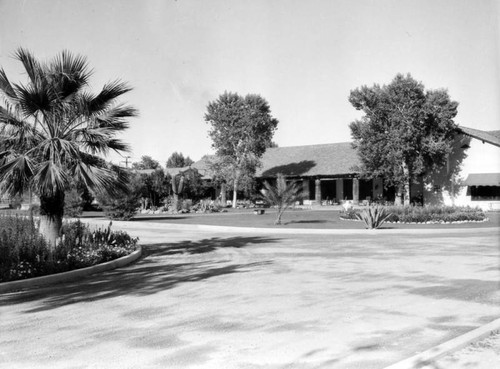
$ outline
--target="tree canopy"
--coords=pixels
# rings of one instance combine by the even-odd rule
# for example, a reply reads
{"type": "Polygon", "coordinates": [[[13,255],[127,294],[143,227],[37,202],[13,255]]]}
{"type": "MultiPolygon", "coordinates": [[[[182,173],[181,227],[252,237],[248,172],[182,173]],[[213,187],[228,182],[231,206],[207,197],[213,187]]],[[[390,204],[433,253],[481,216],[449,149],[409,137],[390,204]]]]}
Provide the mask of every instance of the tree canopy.
{"type": "Polygon", "coordinates": [[[166,162],[166,167],[169,168],[179,168],[189,166],[193,164],[194,162],[189,156],[185,157],[182,153],[174,152],[173,152],[166,162]]]}
{"type": "Polygon", "coordinates": [[[213,141],[212,146],[216,152],[216,156],[227,166],[228,178],[233,182],[233,207],[236,207],[237,193],[240,178],[244,175],[253,174],[265,150],[271,145],[273,135],[277,127],[278,120],[272,117],[270,107],[267,101],[259,95],[250,94],[243,97],[236,93],[226,92],[208,104],[205,120],[210,126],[209,135],[213,141]]]}
{"type": "Polygon", "coordinates": [[[12,195],[20,194],[29,189],[40,197],[41,230],[53,246],[62,224],[65,191],[69,189],[73,180],[83,184],[94,191],[112,194],[126,189],[126,178],[123,172],[111,167],[102,159],[109,151],[126,152],[129,146],[115,136],[128,128],[128,118],[136,116],[136,110],[129,106],[118,103],[117,99],[132,89],[119,80],[105,84],[101,91],[95,94],[87,90],[91,73],[84,57],[64,51],[49,61],[43,62],[36,59],[27,49],[19,48],[14,57],[23,64],[27,78],[27,83],[11,84],[4,70],[0,68],[0,141],[0,192],[12,195]]]}
{"type": "Polygon", "coordinates": [[[143,156],[142,156],[140,161],[132,163],[132,168],[135,169],[141,170],[148,169],[160,169],[160,165],[158,161],[154,160],[151,156],[145,155],[143,156]]]}
{"type": "Polygon", "coordinates": [[[447,155],[451,152],[453,140],[457,127],[453,120],[457,113],[458,103],[451,100],[446,90],[442,89],[426,91],[422,83],[418,82],[409,75],[398,74],[390,84],[382,86],[376,84],[371,87],[363,86],[350,92],[349,101],[356,109],[363,112],[364,116],[350,124],[351,133],[361,161],[361,174],[367,178],[383,177],[386,185],[396,186],[399,197],[404,196],[405,205],[409,203],[409,184],[417,181],[419,177],[440,169],[446,164],[447,155]]]}

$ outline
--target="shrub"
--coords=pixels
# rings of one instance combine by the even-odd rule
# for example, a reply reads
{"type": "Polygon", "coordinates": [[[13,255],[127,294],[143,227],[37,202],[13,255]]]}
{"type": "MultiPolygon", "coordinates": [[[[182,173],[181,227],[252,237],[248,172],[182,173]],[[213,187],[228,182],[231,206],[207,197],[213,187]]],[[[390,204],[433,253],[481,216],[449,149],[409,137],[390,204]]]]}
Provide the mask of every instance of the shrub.
{"type": "Polygon", "coordinates": [[[10,216],[0,216],[0,282],[28,278],[81,268],[112,260],[130,253],[136,249],[138,240],[121,231],[111,231],[111,224],[105,229],[92,230],[86,225],[79,221],[63,224],[62,235],[53,252],[51,252],[46,241],[39,233],[39,222],[30,217],[10,216]]]}
{"type": "Polygon", "coordinates": [[[118,198],[111,198],[103,196],[98,196],[98,201],[100,205],[107,217],[113,220],[129,220],[134,217],[138,210],[140,206],[140,199],[138,193],[130,193],[118,198]]]}
{"type": "Polygon", "coordinates": [[[380,206],[374,206],[366,209],[363,209],[360,213],[356,213],[356,216],[358,219],[363,221],[368,229],[378,229],[392,214],[386,212],[385,208],[380,206]]]}
{"type": "MultiPolygon", "coordinates": [[[[392,214],[385,220],[389,222],[416,223],[438,223],[464,221],[484,221],[486,217],[485,213],[479,208],[448,206],[426,206],[422,207],[408,206],[389,206],[385,208],[386,212],[392,214]]],[[[341,212],[340,216],[342,219],[353,220],[358,219],[359,210],[349,210],[351,211],[341,212]]]]}
{"type": "Polygon", "coordinates": [[[389,220],[394,222],[415,223],[423,223],[430,222],[434,223],[445,222],[468,221],[482,221],[486,219],[484,212],[479,208],[448,206],[440,206],[432,205],[434,206],[414,207],[411,206],[399,207],[394,206],[387,209],[393,214],[389,220]]]}
{"type": "Polygon", "coordinates": [[[191,210],[196,212],[199,213],[206,213],[219,212],[223,211],[223,206],[220,200],[203,199],[193,206],[191,210]]]}

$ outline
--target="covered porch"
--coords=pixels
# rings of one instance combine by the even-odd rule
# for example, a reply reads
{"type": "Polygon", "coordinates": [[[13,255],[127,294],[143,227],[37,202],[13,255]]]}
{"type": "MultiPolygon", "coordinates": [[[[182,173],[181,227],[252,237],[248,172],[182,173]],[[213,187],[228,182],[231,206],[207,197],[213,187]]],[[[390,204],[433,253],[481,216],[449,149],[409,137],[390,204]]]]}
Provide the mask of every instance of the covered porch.
{"type": "Polygon", "coordinates": [[[301,178],[304,197],[304,203],[307,205],[317,204],[318,205],[333,205],[342,203],[346,201],[350,201],[354,204],[358,204],[369,203],[375,200],[383,199],[390,194],[384,193],[383,183],[382,179],[368,180],[362,180],[353,175],[347,175],[313,178],[301,178]]]}

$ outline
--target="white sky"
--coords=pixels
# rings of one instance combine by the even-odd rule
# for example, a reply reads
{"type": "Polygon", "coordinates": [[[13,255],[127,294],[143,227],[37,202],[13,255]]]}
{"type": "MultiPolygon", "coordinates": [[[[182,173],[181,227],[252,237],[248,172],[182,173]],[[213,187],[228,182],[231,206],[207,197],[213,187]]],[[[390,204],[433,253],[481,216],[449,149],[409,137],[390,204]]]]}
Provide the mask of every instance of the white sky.
{"type": "MultiPolygon", "coordinates": [[[[270,103],[273,116],[280,121],[274,140],[281,146],[350,141],[348,124],[360,115],[347,101],[350,90],[362,85],[387,84],[398,73],[410,73],[428,88],[447,88],[452,98],[460,103],[456,123],[484,130],[500,130],[500,0],[312,0],[180,0],[176,1],[144,0],[0,0],[0,64],[13,82],[24,81],[19,64],[12,59],[13,52],[20,46],[30,49],[41,59],[49,58],[64,49],[86,56],[95,72],[90,86],[97,92],[105,82],[119,78],[130,83],[135,89],[122,99],[139,109],[141,117],[131,120],[132,127],[121,137],[132,146],[131,160],[136,161],[143,155],[150,155],[164,165],[171,152],[179,151],[195,160],[212,151],[204,116],[207,104],[226,90],[242,94],[258,93],[270,103]]],[[[109,158],[116,163],[122,159],[114,155],[109,158]]]]}

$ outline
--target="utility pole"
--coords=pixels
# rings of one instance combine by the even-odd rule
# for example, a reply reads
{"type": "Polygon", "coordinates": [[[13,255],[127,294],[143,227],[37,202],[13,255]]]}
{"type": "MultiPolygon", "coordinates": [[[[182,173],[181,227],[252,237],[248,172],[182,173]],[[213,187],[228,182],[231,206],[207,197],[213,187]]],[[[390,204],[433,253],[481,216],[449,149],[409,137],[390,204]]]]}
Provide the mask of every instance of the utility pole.
{"type": "Polygon", "coordinates": [[[128,161],[129,163],[128,158],[129,160],[130,156],[126,156],[125,159],[125,161],[121,161],[122,164],[124,162],[127,169],[128,167],[128,161]]]}

